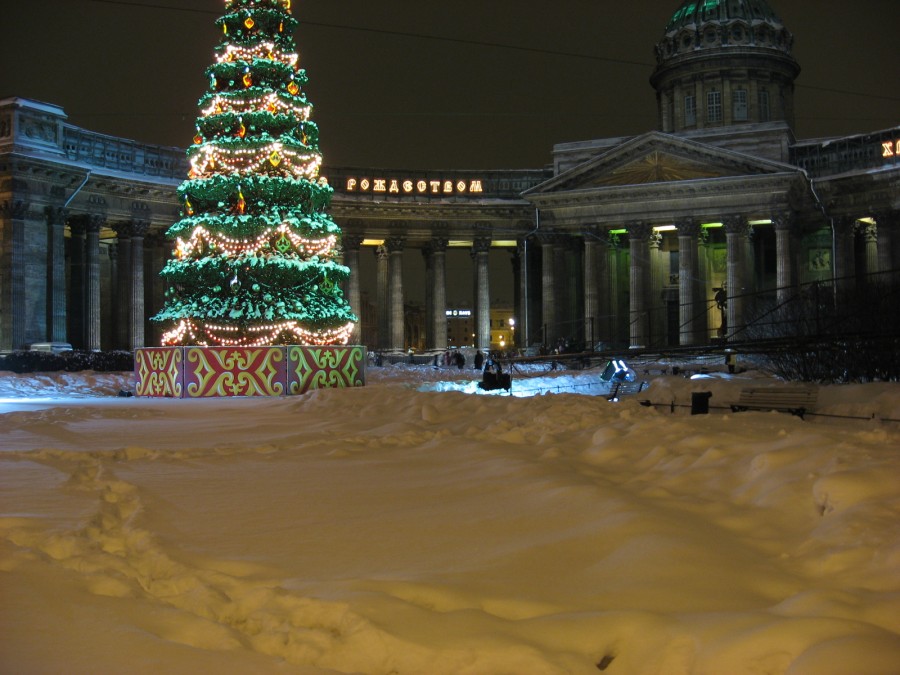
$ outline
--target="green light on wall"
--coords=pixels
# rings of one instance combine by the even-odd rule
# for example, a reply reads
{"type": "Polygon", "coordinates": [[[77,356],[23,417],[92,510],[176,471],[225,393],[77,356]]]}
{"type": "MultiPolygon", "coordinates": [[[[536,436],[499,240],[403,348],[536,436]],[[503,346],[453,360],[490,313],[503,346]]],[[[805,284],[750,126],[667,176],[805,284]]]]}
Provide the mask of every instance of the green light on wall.
{"type": "Polygon", "coordinates": [[[702,224],[701,227],[707,229],[719,228],[723,227],[723,223],[719,222],[717,223],[710,223],[702,224]]]}
{"type": "Polygon", "coordinates": [[[608,234],[617,235],[627,234],[627,229],[617,229],[613,230],[610,230],[608,234]]]}

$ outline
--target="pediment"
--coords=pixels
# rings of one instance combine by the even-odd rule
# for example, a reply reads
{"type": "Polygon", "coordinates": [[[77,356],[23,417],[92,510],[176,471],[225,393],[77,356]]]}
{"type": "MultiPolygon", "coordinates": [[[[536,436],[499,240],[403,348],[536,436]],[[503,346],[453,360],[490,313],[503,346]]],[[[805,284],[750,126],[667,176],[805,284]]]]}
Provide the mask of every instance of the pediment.
{"type": "Polygon", "coordinates": [[[630,140],[580,165],[566,171],[525,193],[540,194],[596,189],[610,187],[644,186],[685,181],[766,175],[798,171],[795,167],[656,132],[652,132],[630,140]]]}
{"type": "Polygon", "coordinates": [[[628,160],[620,166],[611,168],[604,172],[592,176],[584,183],[583,187],[612,185],[616,186],[637,185],[673,181],[691,180],[701,178],[713,178],[728,175],[721,167],[715,167],[701,161],[692,160],[664,150],[654,150],[647,153],[628,160]]]}

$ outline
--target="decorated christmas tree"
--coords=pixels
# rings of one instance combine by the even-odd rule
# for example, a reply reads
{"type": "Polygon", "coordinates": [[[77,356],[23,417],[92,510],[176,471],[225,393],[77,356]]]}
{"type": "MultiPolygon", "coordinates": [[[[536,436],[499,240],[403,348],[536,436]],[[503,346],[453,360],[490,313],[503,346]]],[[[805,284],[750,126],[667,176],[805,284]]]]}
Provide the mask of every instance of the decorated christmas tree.
{"type": "Polygon", "coordinates": [[[317,126],[310,118],[312,107],[303,92],[306,72],[299,68],[293,33],[297,23],[290,13],[291,0],[226,0],[226,13],[217,21],[224,38],[216,49],[216,61],[208,68],[209,90],[200,100],[196,136],[188,154],[191,166],[189,177],[177,190],[182,206],[181,218],[167,232],[176,243],[174,254],[161,273],[168,283],[165,306],[154,319],[173,326],[163,337],[164,345],[252,346],[286,344],[322,345],[347,343],[356,320],[339,287],[350,271],[335,260],[342,232],[326,213],[333,191],[318,174],[321,163],[317,126]]]}

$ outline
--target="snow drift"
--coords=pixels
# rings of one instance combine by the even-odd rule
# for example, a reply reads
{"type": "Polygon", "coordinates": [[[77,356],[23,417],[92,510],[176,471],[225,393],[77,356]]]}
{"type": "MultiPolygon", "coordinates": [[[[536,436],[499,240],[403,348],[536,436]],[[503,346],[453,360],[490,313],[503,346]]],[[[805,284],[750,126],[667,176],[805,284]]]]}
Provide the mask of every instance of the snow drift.
{"type": "Polygon", "coordinates": [[[678,406],[641,407],[636,397],[614,404],[597,395],[593,372],[534,379],[530,385],[583,394],[470,396],[473,373],[407,367],[371,368],[368,388],[316,391],[296,398],[175,401],[115,397],[130,385],[127,375],[0,376],[0,670],[6,672],[500,674],[879,674],[900,673],[900,423],[899,385],[822,388],[820,411],[844,417],[799,418],[779,413],[731,413],[727,406],[747,380],[729,376],[655,378],[641,398],[678,406]],[[692,417],[682,405],[697,390],[712,392],[713,414],[692,417]]]}

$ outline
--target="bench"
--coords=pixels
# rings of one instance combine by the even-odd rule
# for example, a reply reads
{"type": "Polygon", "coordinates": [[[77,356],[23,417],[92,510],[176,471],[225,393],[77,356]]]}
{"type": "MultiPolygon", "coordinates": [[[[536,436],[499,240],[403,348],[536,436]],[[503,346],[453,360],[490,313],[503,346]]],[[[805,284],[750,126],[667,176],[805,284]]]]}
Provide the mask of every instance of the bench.
{"type": "Polygon", "coordinates": [[[745,388],[741,392],[738,402],[730,407],[735,412],[754,410],[773,410],[781,412],[788,412],[801,418],[815,407],[817,399],[817,389],[813,387],[765,387],[763,388],[745,388]]]}
{"type": "Polygon", "coordinates": [[[624,381],[620,381],[614,383],[609,394],[607,396],[607,400],[612,401],[618,401],[621,396],[633,395],[642,392],[647,383],[644,381],[636,381],[630,382],[624,381]]]}

